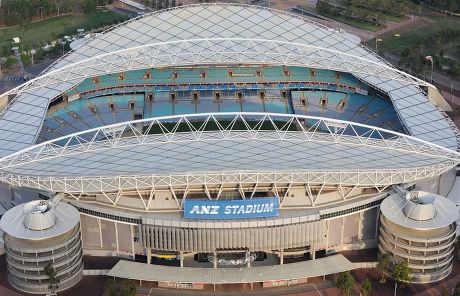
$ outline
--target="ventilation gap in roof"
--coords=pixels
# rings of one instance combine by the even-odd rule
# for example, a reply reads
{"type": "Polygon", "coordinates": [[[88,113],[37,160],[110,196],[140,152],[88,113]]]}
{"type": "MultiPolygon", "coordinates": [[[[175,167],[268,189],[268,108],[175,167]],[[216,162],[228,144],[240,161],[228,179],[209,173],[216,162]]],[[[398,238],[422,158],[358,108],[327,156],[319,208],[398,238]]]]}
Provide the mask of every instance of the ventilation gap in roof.
{"type": "Polygon", "coordinates": [[[326,108],[327,106],[327,97],[324,97],[320,99],[320,103],[319,103],[321,108],[326,108]]]}
{"type": "Polygon", "coordinates": [[[259,91],[259,96],[261,100],[264,100],[266,98],[265,91],[259,91]]]}
{"type": "Polygon", "coordinates": [[[285,90],[281,90],[281,95],[283,99],[286,99],[287,97],[287,91],[285,90]]]}
{"type": "Polygon", "coordinates": [[[290,73],[288,69],[286,68],[284,68],[283,71],[283,75],[286,76],[290,76],[290,73]]]}
{"type": "Polygon", "coordinates": [[[241,90],[240,89],[237,93],[237,98],[238,100],[242,100],[243,96],[243,94],[241,90]]]}
{"type": "Polygon", "coordinates": [[[343,112],[347,104],[347,100],[346,99],[342,99],[338,104],[337,106],[337,110],[340,112],[343,112]]]}

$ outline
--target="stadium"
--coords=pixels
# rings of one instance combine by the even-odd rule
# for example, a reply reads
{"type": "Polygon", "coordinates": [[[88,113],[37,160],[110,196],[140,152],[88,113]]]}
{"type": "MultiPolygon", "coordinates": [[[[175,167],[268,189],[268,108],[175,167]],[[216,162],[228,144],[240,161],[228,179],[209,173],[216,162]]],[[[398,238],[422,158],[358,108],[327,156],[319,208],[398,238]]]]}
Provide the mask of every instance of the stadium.
{"type": "Polygon", "coordinates": [[[0,182],[53,195],[49,202],[22,206],[2,219],[10,282],[18,289],[33,293],[44,293],[49,286],[39,269],[60,253],[50,249],[72,244],[72,261],[66,257],[57,269],[64,290],[81,279],[81,254],[121,257],[135,261],[122,260],[109,272],[111,276],[153,282],[166,287],[199,289],[205,286],[231,283],[269,286],[301,283],[309,278],[337,273],[355,268],[340,251],[376,248],[408,262],[414,282],[432,282],[446,277],[451,271],[458,213],[454,204],[443,196],[423,192],[425,183],[448,183],[460,162],[458,130],[444,112],[449,106],[434,86],[397,69],[369,50],[349,39],[345,33],[320,25],[298,15],[256,6],[218,3],[184,6],[158,11],[128,21],[92,38],[57,61],[39,76],[2,95],[9,102],[0,115],[0,182]],[[33,244],[43,246],[43,253],[28,249],[33,244]],[[28,223],[9,223],[11,219],[28,223]]]}

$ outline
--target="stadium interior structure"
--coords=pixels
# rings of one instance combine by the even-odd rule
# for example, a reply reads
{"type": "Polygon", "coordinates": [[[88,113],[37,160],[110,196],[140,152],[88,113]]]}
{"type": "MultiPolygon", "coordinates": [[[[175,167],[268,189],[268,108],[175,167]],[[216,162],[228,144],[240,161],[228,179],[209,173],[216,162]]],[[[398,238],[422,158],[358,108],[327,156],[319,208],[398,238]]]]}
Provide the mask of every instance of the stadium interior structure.
{"type": "MultiPolygon", "coordinates": [[[[93,255],[124,257],[146,263],[199,268],[260,267],[319,259],[341,251],[377,247],[379,240],[380,203],[389,196],[404,200],[406,193],[431,178],[444,179],[455,175],[455,167],[460,161],[457,129],[443,111],[447,107],[434,86],[400,71],[360,45],[349,41],[344,34],[293,14],[255,6],[220,3],[184,6],[155,12],[121,24],[91,39],[59,60],[40,76],[3,95],[9,102],[0,115],[0,180],[13,186],[31,188],[52,194],[54,200],[69,203],[79,211],[83,253],[93,255]],[[275,198],[279,207],[275,217],[204,219],[185,217],[184,207],[187,202],[252,202],[262,198],[275,198]]],[[[452,270],[452,256],[445,255],[442,264],[423,270],[409,260],[415,282],[430,282],[444,278],[452,270]]]]}

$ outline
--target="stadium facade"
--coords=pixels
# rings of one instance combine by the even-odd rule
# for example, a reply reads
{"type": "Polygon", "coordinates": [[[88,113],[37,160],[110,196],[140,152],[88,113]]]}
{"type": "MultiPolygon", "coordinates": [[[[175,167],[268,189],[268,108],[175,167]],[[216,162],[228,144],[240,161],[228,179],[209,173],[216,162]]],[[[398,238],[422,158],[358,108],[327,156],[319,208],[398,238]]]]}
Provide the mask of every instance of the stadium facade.
{"type": "MultiPolygon", "coordinates": [[[[386,212],[379,220],[381,203],[386,197],[413,203],[407,194],[419,181],[454,173],[454,168],[460,161],[458,131],[442,109],[449,108],[434,86],[398,70],[370,51],[348,39],[344,34],[293,14],[266,8],[235,4],[204,4],[178,7],[152,13],[116,26],[89,40],[60,59],[38,77],[4,94],[10,102],[0,114],[0,180],[13,185],[54,193],[54,204],[66,202],[79,210],[83,252],[87,254],[126,257],[150,263],[163,259],[173,260],[181,267],[263,266],[324,257],[344,250],[374,248],[379,244],[379,221],[391,221],[386,212]]],[[[431,264],[429,268],[418,268],[422,263],[400,254],[411,250],[384,248],[386,240],[380,239],[380,250],[393,253],[398,260],[408,260],[415,281],[428,282],[444,278],[452,270],[452,236],[448,236],[443,264],[431,264]]],[[[453,210],[439,234],[453,233],[457,213],[453,210]]],[[[411,228],[405,224],[400,233],[386,224],[403,238],[411,228]]]]}

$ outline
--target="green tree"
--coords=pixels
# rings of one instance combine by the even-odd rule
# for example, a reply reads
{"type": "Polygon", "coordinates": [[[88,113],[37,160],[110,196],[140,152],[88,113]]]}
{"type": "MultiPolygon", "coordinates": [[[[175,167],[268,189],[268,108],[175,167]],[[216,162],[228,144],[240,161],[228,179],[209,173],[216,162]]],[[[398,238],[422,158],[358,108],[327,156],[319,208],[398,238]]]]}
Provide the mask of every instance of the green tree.
{"type": "Polygon", "coordinates": [[[127,280],[123,281],[123,282],[119,292],[117,295],[118,296],[136,296],[136,292],[137,290],[136,286],[133,281],[127,280]]]}
{"type": "Polygon", "coordinates": [[[362,296],[366,296],[370,295],[370,293],[372,289],[372,285],[369,279],[365,279],[361,284],[361,294],[362,296]]]}
{"type": "Polygon", "coordinates": [[[460,296],[460,283],[457,283],[456,288],[455,286],[454,296],[460,296]]]}
{"type": "Polygon", "coordinates": [[[390,264],[392,260],[392,256],[387,253],[382,253],[384,254],[379,254],[378,259],[377,269],[381,272],[381,282],[382,280],[383,282],[385,273],[389,271],[388,270],[390,264]]]}
{"type": "Polygon", "coordinates": [[[56,271],[52,265],[52,262],[50,262],[45,266],[44,271],[45,275],[48,277],[48,281],[49,285],[48,286],[49,290],[54,294],[59,287],[60,281],[56,276],[57,276],[57,272],[56,271]]]}
{"type": "Polygon", "coordinates": [[[117,296],[117,289],[115,283],[116,282],[112,279],[108,279],[105,283],[104,287],[103,296],[117,296]]]}
{"type": "Polygon", "coordinates": [[[352,275],[348,272],[341,272],[336,281],[336,285],[339,290],[341,291],[342,295],[349,296],[355,284],[355,280],[352,275]]]}
{"type": "Polygon", "coordinates": [[[411,274],[410,268],[408,267],[408,263],[405,261],[400,261],[400,262],[395,265],[394,265],[392,270],[391,275],[396,281],[401,282],[409,282],[411,278],[410,276],[411,274]]]}

